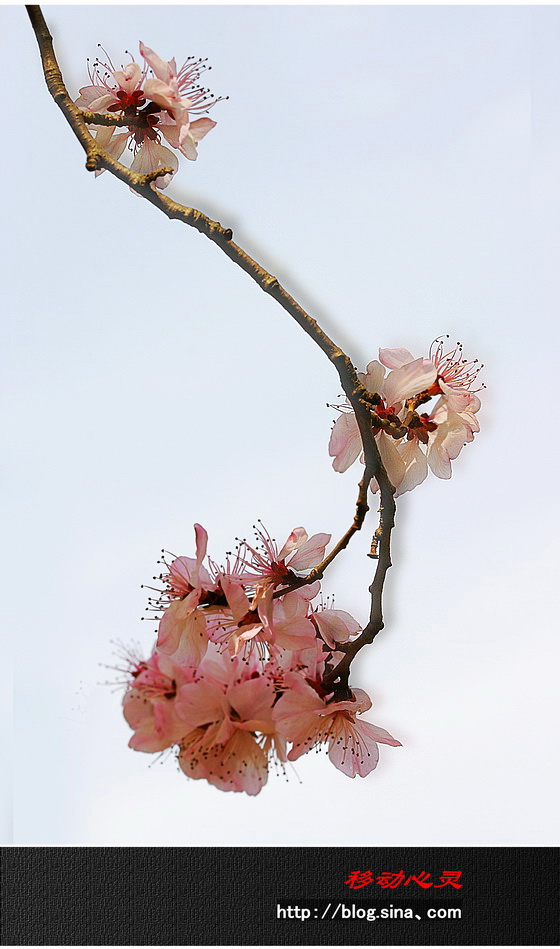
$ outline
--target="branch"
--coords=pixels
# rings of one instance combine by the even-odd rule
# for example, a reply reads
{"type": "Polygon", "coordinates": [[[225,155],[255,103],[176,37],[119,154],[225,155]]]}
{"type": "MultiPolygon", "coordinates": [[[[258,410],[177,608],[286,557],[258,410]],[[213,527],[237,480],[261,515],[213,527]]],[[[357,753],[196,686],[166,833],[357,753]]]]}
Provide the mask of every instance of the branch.
{"type": "Polygon", "coordinates": [[[371,643],[384,626],[382,608],[382,594],[387,571],[391,565],[390,547],[391,533],[393,528],[396,508],[394,498],[395,490],[384,471],[377,479],[380,486],[381,499],[380,508],[380,521],[372,546],[371,556],[377,557],[378,561],[373,581],[369,589],[371,597],[371,604],[369,620],[362,632],[353,642],[339,645],[338,650],[344,652],[344,656],[336,666],[324,675],[323,684],[327,691],[334,691],[333,701],[339,701],[351,698],[352,694],[348,684],[350,665],[356,655],[362,647],[371,643]]]}
{"type": "MultiPolygon", "coordinates": [[[[395,438],[401,437],[400,425],[378,417],[373,409],[379,398],[364,388],[350,359],[281,285],[275,276],[270,274],[233,241],[233,232],[196,209],[184,206],[163,195],[152,187],[154,179],[168,172],[167,168],[143,176],[134,172],[119,162],[98,145],[87,128],[87,122],[109,125],[127,125],[132,123],[95,113],[82,112],[74,103],[67,92],[54,50],[52,38],[39,5],[27,5],[27,11],[38,43],[47,87],[54,100],[63,113],[86,154],[86,170],[106,170],[128,185],[172,220],[179,220],[203,234],[214,243],[238,266],[243,270],[292,317],[325,354],[337,370],[342,387],[355,413],[364,451],[365,467],[360,484],[353,523],[330,553],[298,586],[302,586],[322,577],[325,570],[362,526],[368,509],[367,492],[371,479],[376,478],[381,490],[381,517],[378,531],[380,552],[374,579],[370,589],[372,599],[369,622],[357,640],[346,646],[344,659],[324,680],[337,685],[337,692],[347,687],[348,670],[353,657],[362,646],[371,641],[383,626],[381,602],[385,574],[390,564],[389,546],[395,508],[393,497],[394,491],[384,468],[374,436],[372,425],[383,428],[395,438]]],[[[372,555],[376,556],[376,543],[372,547],[372,555]]]]}
{"type": "Polygon", "coordinates": [[[97,113],[81,109],[80,112],[81,117],[85,123],[101,126],[130,127],[145,127],[145,119],[141,116],[123,115],[119,115],[111,113],[97,113]]]}

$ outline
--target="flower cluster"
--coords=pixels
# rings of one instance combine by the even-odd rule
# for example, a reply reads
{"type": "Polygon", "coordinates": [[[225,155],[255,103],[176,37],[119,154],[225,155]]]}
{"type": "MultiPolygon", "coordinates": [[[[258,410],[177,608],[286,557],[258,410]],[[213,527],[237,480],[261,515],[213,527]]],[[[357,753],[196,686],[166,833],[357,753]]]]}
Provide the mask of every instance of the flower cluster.
{"type": "MultiPolygon", "coordinates": [[[[106,63],[97,60],[88,67],[90,84],[80,89],[80,95],[75,103],[79,108],[97,113],[114,112],[131,119],[131,124],[125,132],[114,126],[91,126],[97,141],[114,159],[120,159],[127,145],[134,155],[130,169],[144,175],[169,166],[175,173],[178,168],[177,156],[161,143],[162,137],[189,160],[196,160],[198,142],[217,124],[206,116],[193,119],[198,113],[205,113],[218,102],[198,80],[208,68],[205,60],[190,57],[178,71],[174,58],[167,63],[141,42],[139,46],[143,67],[133,60],[124,67],[116,69],[108,56],[106,63]]],[[[172,173],[156,177],[154,186],[162,189],[168,186],[172,178],[172,173]]]]}
{"type": "MultiPolygon", "coordinates": [[[[470,362],[463,358],[461,343],[446,352],[444,338],[434,340],[428,356],[416,359],[406,349],[379,349],[379,359],[369,363],[365,373],[358,373],[360,380],[369,393],[379,397],[372,405],[372,426],[382,462],[397,496],[411,490],[424,481],[430,468],[437,477],[447,479],[451,477],[451,461],[457,458],[463,446],[474,439],[474,433],[480,430],[476,415],[480,408],[480,399],[471,388],[482,368],[476,359],[470,362]],[[435,397],[436,401],[429,413],[416,410],[435,397]]],[[[330,437],[329,450],[335,471],[344,472],[360,455],[362,448],[361,437],[353,410],[348,403],[337,407],[341,413],[335,423],[330,437]]],[[[374,478],[371,484],[372,491],[379,488],[374,478]]]]}
{"type": "Polygon", "coordinates": [[[340,701],[325,683],[325,676],[343,656],[344,645],[361,630],[359,624],[347,613],[317,601],[321,583],[305,583],[305,574],[323,560],[330,534],[308,535],[302,527],[294,529],[281,549],[262,527],[257,528],[255,547],[244,540],[222,568],[207,557],[207,532],[196,524],[196,557],[163,557],[162,588],[157,588],[148,608],[157,612],[158,636],[152,656],[146,661],[130,655],[127,659],[124,716],[134,732],[129,745],[138,751],[157,752],[176,746],[179,765],[187,776],[204,779],[221,790],[243,791],[255,796],[266,783],[270,764],[295,760],[312,748],[325,744],[333,764],[350,777],[367,775],[378,765],[378,743],[400,745],[386,730],[356,717],[372,706],[366,693],[356,688],[340,701]]]}

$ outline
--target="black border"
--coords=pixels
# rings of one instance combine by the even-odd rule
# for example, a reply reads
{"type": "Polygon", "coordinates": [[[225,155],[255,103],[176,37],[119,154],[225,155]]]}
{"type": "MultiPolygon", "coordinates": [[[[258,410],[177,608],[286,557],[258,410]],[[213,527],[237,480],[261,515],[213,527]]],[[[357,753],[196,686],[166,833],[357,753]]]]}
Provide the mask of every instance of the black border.
{"type": "Polygon", "coordinates": [[[445,847],[415,848],[196,848],[6,848],[0,852],[2,891],[1,945],[243,945],[247,946],[294,945],[559,945],[558,896],[560,882],[558,848],[467,848],[445,847]],[[320,905],[321,912],[325,904],[407,906],[410,902],[427,907],[461,906],[461,920],[393,919],[370,922],[363,919],[277,918],[277,905],[320,905]],[[345,883],[351,870],[431,872],[436,882],[443,869],[462,869],[462,888],[422,889],[418,884],[385,891],[377,885],[352,889],[345,883]]]}

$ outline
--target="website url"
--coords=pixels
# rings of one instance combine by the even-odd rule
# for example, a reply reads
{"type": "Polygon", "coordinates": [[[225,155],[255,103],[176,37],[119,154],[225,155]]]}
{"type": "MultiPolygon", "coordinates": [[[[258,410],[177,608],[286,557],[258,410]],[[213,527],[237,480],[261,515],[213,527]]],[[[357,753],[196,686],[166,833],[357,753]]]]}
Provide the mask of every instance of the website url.
{"type": "Polygon", "coordinates": [[[371,922],[379,920],[392,920],[396,919],[407,920],[413,919],[420,920],[426,919],[435,920],[462,919],[462,911],[460,907],[436,906],[426,906],[425,901],[404,905],[364,903],[355,903],[316,901],[316,903],[303,903],[299,902],[281,903],[276,903],[276,918],[298,920],[302,922],[312,919],[328,920],[341,919],[357,919],[371,922]]]}

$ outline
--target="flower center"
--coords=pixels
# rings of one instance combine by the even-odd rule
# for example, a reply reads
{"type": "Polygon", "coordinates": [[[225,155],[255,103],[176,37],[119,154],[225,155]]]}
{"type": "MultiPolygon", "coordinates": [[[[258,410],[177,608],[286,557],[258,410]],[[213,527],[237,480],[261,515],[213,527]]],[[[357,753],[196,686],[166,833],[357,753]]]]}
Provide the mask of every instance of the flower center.
{"type": "Polygon", "coordinates": [[[410,441],[415,438],[425,444],[429,442],[429,433],[437,430],[437,424],[429,419],[425,412],[420,415],[414,414],[408,425],[407,439],[410,441]]]}
{"type": "Polygon", "coordinates": [[[469,361],[463,358],[463,344],[458,341],[455,347],[445,352],[447,345],[446,340],[450,337],[446,336],[435,339],[431,345],[429,355],[434,364],[437,374],[437,378],[426,394],[435,395],[441,392],[437,381],[441,379],[446,384],[455,388],[469,389],[477,378],[483,366],[478,359],[469,361]]]}

